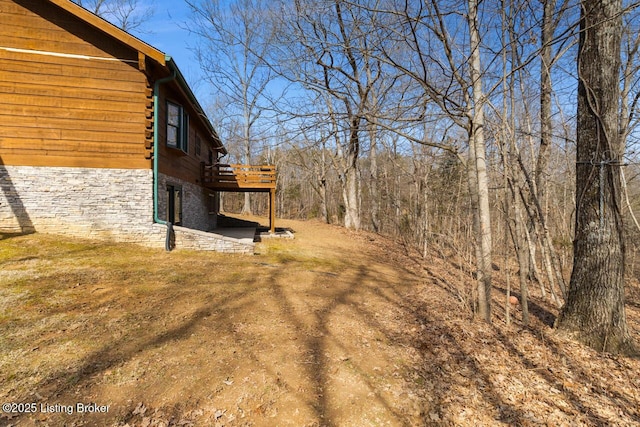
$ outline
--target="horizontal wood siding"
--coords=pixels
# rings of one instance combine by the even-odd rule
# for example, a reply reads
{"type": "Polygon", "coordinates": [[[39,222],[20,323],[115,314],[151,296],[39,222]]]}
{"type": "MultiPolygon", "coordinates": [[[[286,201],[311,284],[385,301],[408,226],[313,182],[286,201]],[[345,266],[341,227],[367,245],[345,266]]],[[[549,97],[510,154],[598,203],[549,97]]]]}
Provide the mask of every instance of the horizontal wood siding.
{"type": "Polygon", "coordinates": [[[2,44],[22,48],[82,55],[113,57],[137,62],[137,53],[123,44],[49,2],[29,0],[0,0],[0,13],[4,17],[2,28],[0,28],[2,44]]]}
{"type": "Polygon", "coordinates": [[[48,2],[21,0],[0,0],[0,131],[0,163],[16,165],[139,168],[151,168],[150,129],[152,110],[151,92],[144,74],[137,69],[138,53],[48,2]],[[37,53],[33,51],[60,53],[66,56],[37,53]],[[107,58],[119,60],[104,60],[95,58],[107,58]]]}

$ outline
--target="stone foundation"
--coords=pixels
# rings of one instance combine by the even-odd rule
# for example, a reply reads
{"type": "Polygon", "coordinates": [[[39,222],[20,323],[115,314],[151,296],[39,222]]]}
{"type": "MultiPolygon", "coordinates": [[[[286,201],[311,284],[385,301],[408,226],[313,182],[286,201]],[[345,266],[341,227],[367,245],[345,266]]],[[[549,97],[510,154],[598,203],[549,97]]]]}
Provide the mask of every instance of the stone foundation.
{"type": "MultiPolygon", "coordinates": [[[[133,243],[160,248],[165,246],[166,226],[153,223],[153,175],[151,170],[8,166],[0,165],[0,232],[9,233],[39,232],[133,243]]],[[[164,217],[166,202],[166,182],[181,185],[183,192],[183,227],[176,227],[176,248],[230,252],[253,253],[254,244],[206,232],[215,226],[216,215],[209,213],[209,192],[197,186],[168,177],[160,176],[159,203],[160,218],[164,217]]]]}
{"type": "MultiPolygon", "coordinates": [[[[255,243],[246,239],[237,239],[217,234],[187,228],[178,226],[174,226],[175,242],[176,248],[182,248],[196,250],[206,250],[219,252],[232,253],[255,254],[255,243]]],[[[160,228],[166,233],[166,225],[155,224],[154,226],[160,228]]]]}

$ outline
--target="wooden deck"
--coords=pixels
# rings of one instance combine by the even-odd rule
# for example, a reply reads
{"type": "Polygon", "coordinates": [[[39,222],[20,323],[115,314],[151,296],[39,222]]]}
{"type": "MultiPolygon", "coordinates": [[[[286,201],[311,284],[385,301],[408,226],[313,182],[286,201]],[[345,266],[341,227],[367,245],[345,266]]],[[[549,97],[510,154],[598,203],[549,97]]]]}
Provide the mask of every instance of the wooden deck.
{"type": "Polygon", "coordinates": [[[251,192],[268,192],[275,189],[276,185],[276,175],[275,166],[271,165],[251,165],[229,164],[207,165],[202,162],[201,167],[202,184],[206,187],[216,191],[251,192]]]}
{"type": "Polygon", "coordinates": [[[276,173],[275,166],[271,165],[252,165],[230,164],[222,164],[208,165],[203,162],[201,164],[201,181],[204,186],[214,191],[237,192],[268,192],[270,195],[270,207],[269,211],[270,229],[270,233],[275,233],[275,203],[276,173]]]}

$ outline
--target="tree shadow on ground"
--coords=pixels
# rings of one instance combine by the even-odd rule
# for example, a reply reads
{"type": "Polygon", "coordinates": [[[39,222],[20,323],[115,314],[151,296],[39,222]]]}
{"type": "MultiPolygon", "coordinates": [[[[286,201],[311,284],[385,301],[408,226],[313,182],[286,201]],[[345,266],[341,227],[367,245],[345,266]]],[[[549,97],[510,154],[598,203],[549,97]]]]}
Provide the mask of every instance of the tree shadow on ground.
{"type": "MultiPolygon", "coordinates": [[[[55,370],[32,386],[47,402],[58,403],[62,400],[78,401],[78,390],[90,388],[96,377],[125,364],[138,357],[140,353],[161,347],[169,343],[178,343],[191,337],[204,320],[228,318],[231,312],[243,308],[237,303],[250,293],[246,291],[230,293],[223,297],[210,298],[198,301],[196,306],[192,307],[189,314],[172,326],[163,328],[155,324],[146,331],[127,330],[120,338],[112,338],[107,330],[98,337],[101,347],[81,358],[80,363],[70,368],[60,364],[55,370]]],[[[181,299],[161,298],[152,302],[145,299],[146,308],[134,313],[124,313],[125,316],[134,316],[140,319],[150,319],[156,322],[168,321],[166,317],[159,316],[170,304],[181,305],[181,299]]],[[[117,307],[119,301],[125,302],[116,294],[108,299],[88,306],[86,303],[66,304],[63,311],[57,308],[50,309],[50,314],[89,311],[101,313],[104,309],[117,307]]],[[[7,418],[13,424],[17,426],[31,414],[18,414],[7,418]]],[[[37,346],[35,351],[47,351],[46,345],[58,345],[57,340],[42,340],[43,349],[37,346]]],[[[33,400],[33,396],[12,396],[17,401],[33,400]]],[[[54,422],[68,422],[68,420],[54,417],[54,422]]],[[[145,396],[137,396],[138,400],[143,401],[145,396]]]]}
{"type": "MultiPolygon", "coordinates": [[[[365,265],[358,265],[355,270],[347,273],[350,277],[347,283],[335,286],[337,274],[330,279],[334,284],[321,292],[323,295],[322,302],[313,308],[312,323],[292,301],[292,297],[282,283],[282,277],[288,273],[282,270],[274,270],[270,275],[268,281],[274,297],[280,304],[280,309],[286,321],[291,324],[305,348],[305,352],[310,358],[307,365],[306,373],[311,385],[313,400],[300,396],[309,401],[317,419],[327,426],[340,425],[341,421],[334,416],[332,406],[336,406],[336,396],[331,395],[332,390],[330,385],[337,369],[335,361],[357,364],[355,355],[350,353],[350,349],[345,346],[344,337],[336,336],[336,325],[332,324],[331,319],[338,312],[346,308],[350,311],[356,311],[369,326],[380,329],[380,326],[370,314],[355,307],[353,302],[369,291],[366,283],[375,280],[379,283],[384,281],[379,275],[373,276],[365,265]]],[[[365,368],[355,366],[354,371],[359,372],[358,379],[370,392],[371,403],[381,406],[388,413],[393,415],[394,419],[408,425],[409,421],[406,416],[395,409],[395,405],[384,397],[376,385],[364,374],[365,368]]],[[[319,287],[327,279],[319,274],[315,278],[319,287]]],[[[351,336],[355,341],[359,337],[351,336]]]]}
{"type": "MultiPolygon", "coordinates": [[[[593,398],[603,401],[632,421],[639,421],[634,399],[620,392],[549,335],[542,318],[536,328],[522,329],[473,323],[460,298],[462,287],[447,282],[446,268],[434,264],[416,273],[402,267],[402,259],[387,259],[378,252],[333,251],[331,260],[309,257],[286,248],[283,254],[252,258],[246,264],[231,256],[210,260],[193,256],[188,262],[171,266],[191,276],[191,284],[209,277],[205,293],[197,293],[182,284],[180,274],[171,280],[172,269],[159,270],[154,277],[161,281],[154,292],[131,294],[124,285],[113,289],[89,305],[73,302],[52,308],[41,316],[78,312],[91,319],[88,328],[101,326],[95,338],[101,343],[70,368],[62,363],[32,387],[49,399],[72,399],[89,395],[96,386],[95,379],[136,360],[172,356],[175,366],[155,365],[166,371],[148,373],[159,377],[187,370],[205,391],[189,389],[186,381],[176,380],[175,388],[185,388],[187,403],[167,409],[176,422],[183,411],[196,408],[209,396],[244,407],[249,420],[258,424],[281,419],[268,417],[294,413],[282,405],[299,404],[301,425],[344,425],[371,414],[367,410],[375,407],[390,425],[445,425],[466,422],[529,425],[537,423],[525,398],[572,417],[584,414],[589,423],[602,426],[607,417],[589,409],[593,398]],[[133,299],[139,306],[121,316],[130,320],[122,334],[114,337],[100,314],[133,299]],[[568,374],[577,385],[590,388],[591,398],[577,391],[565,381],[568,374]],[[510,395],[510,385],[522,383],[523,399],[510,395]],[[225,377],[234,386],[219,392],[211,379],[221,383],[225,377]],[[193,359],[202,364],[197,371],[189,369],[193,359]],[[262,382],[253,390],[248,386],[259,376],[262,382]],[[241,276],[239,270],[250,265],[255,269],[241,276]],[[204,358],[190,359],[193,352],[201,352],[204,358]],[[191,340],[202,341],[200,345],[185,345],[191,340]],[[518,339],[525,335],[530,339],[525,345],[518,339]],[[205,262],[202,272],[193,266],[205,262]],[[212,378],[202,371],[215,371],[212,378]]],[[[122,423],[142,421],[133,411],[136,403],[149,400],[145,390],[151,380],[142,378],[144,387],[131,389],[130,403],[117,418],[122,423]]],[[[100,274],[92,277],[98,283],[85,291],[98,294],[100,274]]],[[[43,341],[40,352],[58,344],[56,340],[43,341]]],[[[54,291],[62,295],[74,276],[54,291]]],[[[27,421],[27,415],[10,419],[12,423],[27,421]]],[[[63,281],[64,277],[52,272],[51,280],[63,281]]],[[[29,399],[27,394],[14,398],[29,399]]],[[[69,421],[59,417],[52,421],[69,421]]]]}

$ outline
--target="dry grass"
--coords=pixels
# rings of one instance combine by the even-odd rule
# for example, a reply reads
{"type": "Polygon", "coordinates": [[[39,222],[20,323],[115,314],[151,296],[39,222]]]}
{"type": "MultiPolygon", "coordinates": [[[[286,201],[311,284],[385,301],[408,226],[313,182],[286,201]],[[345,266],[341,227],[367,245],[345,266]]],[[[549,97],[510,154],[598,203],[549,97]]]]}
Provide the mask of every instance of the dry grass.
{"type": "MultiPolygon", "coordinates": [[[[0,240],[0,373],[0,402],[36,402],[38,411],[32,414],[0,414],[0,425],[179,425],[278,426],[448,425],[640,425],[639,361],[599,354],[556,336],[549,323],[556,311],[546,302],[534,296],[533,325],[522,329],[516,312],[513,326],[505,327],[500,288],[495,293],[494,327],[471,323],[463,300],[469,285],[454,264],[455,258],[432,257],[425,263],[407,255],[401,247],[381,237],[311,222],[282,223],[296,231],[296,240],[266,240],[255,257],[181,251],[169,253],[132,246],[66,239],[46,235],[14,236],[0,240]],[[43,413],[45,405],[74,405],[79,402],[109,405],[107,414],[43,413]]],[[[636,280],[629,289],[628,317],[634,338],[639,341],[640,299],[636,280]]]]}

